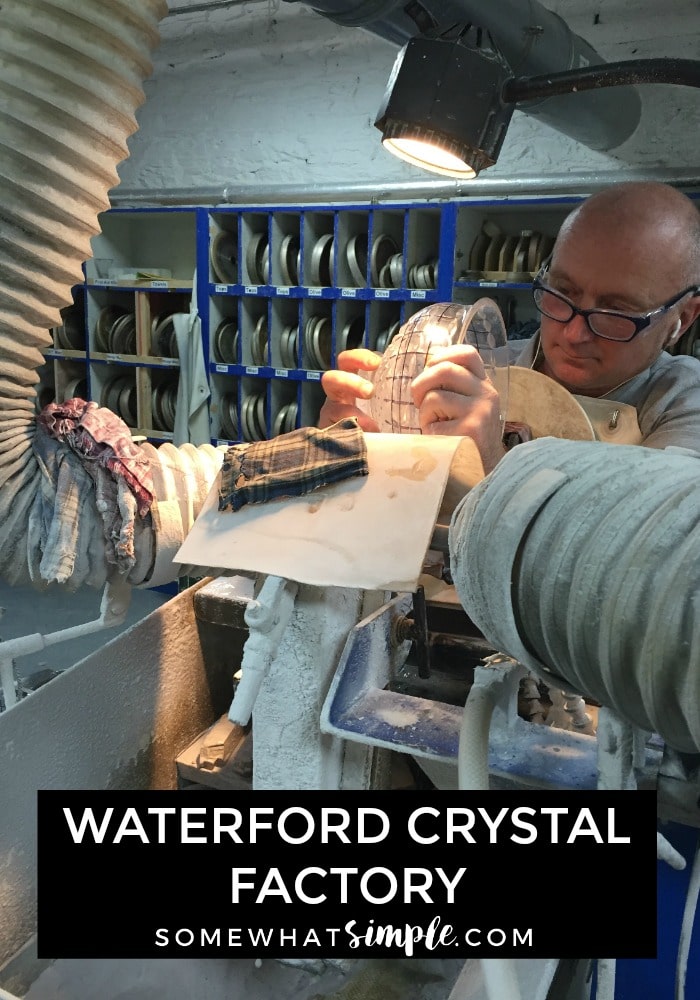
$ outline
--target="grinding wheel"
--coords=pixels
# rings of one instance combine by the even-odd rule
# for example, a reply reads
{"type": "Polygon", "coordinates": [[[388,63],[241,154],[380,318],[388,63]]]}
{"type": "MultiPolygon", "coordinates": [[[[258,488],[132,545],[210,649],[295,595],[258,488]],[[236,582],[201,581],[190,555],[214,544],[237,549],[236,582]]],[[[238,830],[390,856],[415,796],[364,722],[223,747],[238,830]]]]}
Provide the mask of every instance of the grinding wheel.
{"type": "Polygon", "coordinates": [[[553,437],[575,440],[595,440],[595,435],[591,421],[580,404],[570,392],[547,376],[530,369],[510,366],[509,373],[507,420],[526,424],[530,429],[534,438],[553,437]]]}

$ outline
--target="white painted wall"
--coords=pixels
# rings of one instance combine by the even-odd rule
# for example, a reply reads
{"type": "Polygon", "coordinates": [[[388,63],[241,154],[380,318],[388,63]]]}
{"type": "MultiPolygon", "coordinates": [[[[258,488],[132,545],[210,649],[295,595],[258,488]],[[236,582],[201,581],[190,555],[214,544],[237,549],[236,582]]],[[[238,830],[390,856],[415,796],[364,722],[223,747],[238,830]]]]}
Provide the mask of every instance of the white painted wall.
{"type": "MultiPolygon", "coordinates": [[[[147,100],[138,113],[140,129],[130,140],[131,157],[120,166],[121,185],[114,195],[163,189],[250,189],[251,196],[281,186],[298,188],[301,193],[316,187],[435,182],[435,176],[414,169],[384,152],[373,124],[397,48],[361,29],[339,27],[304,4],[270,0],[187,14],[169,14],[161,23],[161,43],[154,56],[154,73],[145,86],[147,100]]],[[[666,176],[670,170],[693,176],[700,175],[699,89],[667,85],[642,85],[643,118],[634,136],[612,153],[593,151],[517,110],[497,165],[481,175],[482,182],[577,175],[613,180],[625,172],[666,176]]],[[[700,38],[700,6],[696,0],[667,0],[661,10],[656,0],[550,0],[549,6],[608,61],[649,57],[697,58],[700,38]]]]}

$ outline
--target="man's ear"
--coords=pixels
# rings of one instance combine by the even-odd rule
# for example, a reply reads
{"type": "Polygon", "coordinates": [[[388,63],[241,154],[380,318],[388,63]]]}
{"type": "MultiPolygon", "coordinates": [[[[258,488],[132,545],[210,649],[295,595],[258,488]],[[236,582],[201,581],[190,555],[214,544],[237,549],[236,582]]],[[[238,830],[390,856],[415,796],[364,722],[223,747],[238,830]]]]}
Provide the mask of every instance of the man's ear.
{"type": "Polygon", "coordinates": [[[690,326],[700,315],[700,295],[696,295],[688,301],[689,302],[681,307],[679,314],[681,325],[677,335],[686,331],[690,326]]]}

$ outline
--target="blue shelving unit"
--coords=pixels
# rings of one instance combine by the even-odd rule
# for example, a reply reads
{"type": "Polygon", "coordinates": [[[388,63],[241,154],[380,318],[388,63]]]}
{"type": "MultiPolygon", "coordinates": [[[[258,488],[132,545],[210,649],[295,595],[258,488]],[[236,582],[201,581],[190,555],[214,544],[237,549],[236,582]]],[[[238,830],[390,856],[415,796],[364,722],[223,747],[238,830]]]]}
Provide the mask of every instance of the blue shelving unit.
{"type": "Polygon", "coordinates": [[[153,318],[163,312],[188,311],[193,297],[201,323],[202,347],[210,384],[210,441],[222,443],[275,433],[315,422],[323,399],[321,377],[353,335],[352,345],[381,350],[406,319],[432,301],[474,301],[484,296],[495,299],[507,320],[534,315],[528,280],[466,272],[482,227],[505,234],[512,243],[525,230],[541,230],[551,239],[578,196],[366,203],[120,208],[104,212],[80,293],[85,308],[86,351],[67,351],[58,344],[46,357],[53,361],[58,393],[84,369],[90,398],[104,403],[115,378],[125,387],[125,420],[135,432],[156,442],[173,437],[158,415],[158,393],[179,377],[179,359],[156,354],[151,339],[153,318]],[[134,311],[138,343],[135,353],[110,350],[97,340],[95,330],[100,311],[111,305],[134,311]],[[164,267],[172,277],[130,282],[114,277],[114,268],[146,271],[164,267]],[[324,349],[321,358],[310,349],[306,332],[309,323],[322,324],[324,349]],[[238,331],[234,350],[223,357],[216,338],[224,323],[229,339],[238,331]],[[400,258],[394,273],[380,273],[392,256],[400,258]],[[296,347],[291,358],[289,328],[296,329],[296,347]],[[248,396],[256,396],[255,418],[249,414],[248,396]],[[280,424],[282,408],[293,421],[280,424]]]}

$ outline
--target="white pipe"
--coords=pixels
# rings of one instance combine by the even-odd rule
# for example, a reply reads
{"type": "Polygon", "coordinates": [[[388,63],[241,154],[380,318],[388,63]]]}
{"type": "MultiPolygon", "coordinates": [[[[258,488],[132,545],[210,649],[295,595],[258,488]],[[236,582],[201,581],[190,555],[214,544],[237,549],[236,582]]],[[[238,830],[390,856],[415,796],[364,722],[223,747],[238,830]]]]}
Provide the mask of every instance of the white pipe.
{"type": "Polygon", "coordinates": [[[292,614],[299,585],[295,582],[274,576],[267,576],[262,586],[258,598],[249,602],[243,618],[250,631],[244,646],[241,667],[241,678],[235,692],[228,716],[231,721],[243,726],[248,724],[258,694],[292,614]]]}
{"type": "Polygon", "coordinates": [[[616,959],[597,959],[597,973],[596,1000],[615,1000],[616,959]]]}
{"type": "Polygon", "coordinates": [[[513,959],[482,959],[481,963],[488,1000],[521,1000],[521,993],[513,959]]]}
{"type": "Polygon", "coordinates": [[[684,1000],[687,971],[687,965],[698,899],[700,892],[700,842],[699,842],[694,859],[687,892],[680,933],[676,967],[676,979],[674,1000],[684,1000]]]}
{"type": "Polygon", "coordinates": [[[524,673],[522,665],[516,660],[498,653],[487,658],[484,665],[477,666],[474,671],[474,679],[466,699],[460,727],[457,763],[458,771],[458,788],[462,790],[484,790],[489,788],[489,736],[492,714],[497,704],[501,701],[505,719],[509,718],[508,709],[517,715],[517,696],[520,678],[524,673]]]}
{"type": "Polygon", "coordinates": [[[490,724],[495,704],[495,697],[490,687],[484,684],[480,684],[475,680],[466,698],[460,729],[458,751],[458,789],[463,790],[481,790],[488,789],[489,781],[488,757],[490,724]]]}
{"type": "MultiPolygon", "coordinates": [[[[519,666],[514,663],[509,666],[489,667],[476,666],[473,683],[466,698],[460,729],[458,751],[458,786],[460,790],[486,790],[489,786],[489,732],[494,709],[508,675],[519,666]]],[[[481,959],[481,966],[488,1000],[522,1000],[513,959],[481,959]]],[[[466,980],[460,987],[461,974],[450,995],[450,1000],[460,1000],[468,994],[462,992],[462,986],[466,989],[466,980]]],[[[467,974],[468,964],[464,965],[462,972],[467,974]]]]}
{"type": "Polygon", "coordinates": [[[23,1000],[14,994],[12,994],[1,987],[0,988],[0,1000],[23,1000]]]}
{"type": "Polygon", "coordinates": [[[246,206],[305,205],[310,203],[395,200],[409,202],[415,200],[437,199],[450,200],[488,195],[503,196],[518,194],[576,194],[589,193],[622,181],[662,181],[683,187],[697,187],[700,183],[700,171],[689,168],[662,168],[651,170],[629,167],[625,169],[603,170],[593,173],[570,171],[562,175],[544,175],[519,179],[481,177],[465,182],[442,180],[388,181],[379,185],[374,182],[340,182],[314,183],[300,188],[297,184],[277,185],[262,189],[251,184],[200,185],[188,187],[131,188],[120,186],[110,195],[112,206],[197,205],[237,204],[246,206]]]}
{"type": "Polygon", "coordinates": [[[14,663],[12,658],[6,657],[0,657],[0,691],[3,695],[4,705],[6,710],[17,704],[18,700],[15,683],[14,663]]]}
{"type": "Polygon", "coordinates": [[[14,660],[19,657],[33,653],[53,645],[119,625],[124,621],[129,606],[132,588],[120,577],[106,583],[101,602],[99,619],[45,634],[35,633],[14,638],[0,643],[0,689],[3,693],[6,709],[12,708],[18,701],[15,689],[14,660]]]}
{"type": "Polygon", "coordinates": [[[668,841],[661,833],[657,831],[657,859],[664,861],[670,865],[673,869],[680,871],[685,869],[686,865],[686,860],[668,841]]]}

